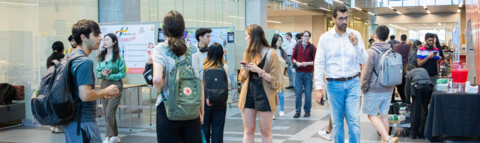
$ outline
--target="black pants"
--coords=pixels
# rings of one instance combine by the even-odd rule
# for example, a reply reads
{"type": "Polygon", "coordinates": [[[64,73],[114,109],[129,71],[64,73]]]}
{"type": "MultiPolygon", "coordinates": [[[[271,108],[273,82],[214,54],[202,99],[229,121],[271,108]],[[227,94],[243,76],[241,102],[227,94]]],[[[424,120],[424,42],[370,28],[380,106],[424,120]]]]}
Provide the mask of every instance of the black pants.
{"type": "MultiPolygon", "coordinates": [[[[402,103],[406,103],[405,90],[404,92],[405,88],[404,89],[405,85],[406,79],[404,74],[402,78],[402,83],[398,85],[396,85],[397,90],[400,96],[402,101],[400,102],[402,103]]],[[[391,101],[392,103],[396,103],[395,99],[394,101],[395,97],[395,92],[393,92],[392,95],[391,101]]]]}
{"type": "Polygon", "coordinates": [[[157,138],[157,143],[199,143],[203,142],[202,140],[201,125],[200,118],[192,120],[184,121],[172,121],[167,118],[164,103],[162,102],[157,108],[157,116],[156,120],[157,124],[156,126],[157,138]]]}
{"type": "Polygon", "coordinates": [[[205,104],[204,124],[202,125],[202,129],[204,133],[207,143],[223,143],[223,137],[225,122],[227,106],[225,103],[225,105],[211,106],[206,106],[205,104]],[[211,142],[210,139],[210,134],[211,136],[211,142]]]}
{"type": "Polygon", "coordinates": [[[417,85],[417,88],[413,90],[415,90],[415,95],[413,96],[412,105],[412,109],[410,109],[411,119],[412,120],[411,125],[411,136],[419,136],[423,137],[424,135],[424,131],[428,113],[428,106],[430,102],[433,90],[433,87],[430,85],[417,85]]]}

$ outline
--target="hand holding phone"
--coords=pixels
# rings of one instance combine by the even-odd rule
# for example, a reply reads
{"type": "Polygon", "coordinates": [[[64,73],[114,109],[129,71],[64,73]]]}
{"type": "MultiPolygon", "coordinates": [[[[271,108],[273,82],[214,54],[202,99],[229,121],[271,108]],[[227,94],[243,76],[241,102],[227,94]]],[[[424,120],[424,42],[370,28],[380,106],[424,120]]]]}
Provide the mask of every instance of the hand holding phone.
{"type": "Polygon", "coordinates": [[[248,66],[248,65],[245,61],[241,61],[240,64],[242,64],[244,66],[248,66]]]}

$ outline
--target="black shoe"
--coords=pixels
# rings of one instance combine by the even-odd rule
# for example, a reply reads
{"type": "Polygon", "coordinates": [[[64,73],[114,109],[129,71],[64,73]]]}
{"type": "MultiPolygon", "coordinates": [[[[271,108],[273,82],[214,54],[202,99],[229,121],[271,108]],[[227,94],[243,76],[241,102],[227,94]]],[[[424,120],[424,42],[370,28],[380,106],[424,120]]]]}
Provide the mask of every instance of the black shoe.
{"type": "Polygon", "coordinates": [[[294,118],[299,118],[300,116],[299,112],[298,114],[297,112],[294,116],[294,118]]]}
{"type": "Polygon", "coordinates": [[[287,86],[289,87],[286,87],[286,89],[293,89],[295,87],[291,86],[287,86]]]}
{"type": "Polygon", "coordinates": [[[310,117],[310,113],[307,113],[303,116],[306,117],[310,117]]]}
{"type": "Polygon", "coordinates": [[[411,139],[417,139],[417,135],[410,134],[409,137],[411,139]]]}

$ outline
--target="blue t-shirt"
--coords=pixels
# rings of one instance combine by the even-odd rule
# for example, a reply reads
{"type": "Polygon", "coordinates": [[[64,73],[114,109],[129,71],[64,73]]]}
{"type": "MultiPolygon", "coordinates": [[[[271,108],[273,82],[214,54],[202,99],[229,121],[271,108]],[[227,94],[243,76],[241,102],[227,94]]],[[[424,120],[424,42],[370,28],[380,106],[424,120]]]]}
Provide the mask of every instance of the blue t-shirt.
{"type": "MultiPolygon", "coordinates": [[[[86,57],[82,57],[75,60],[71,62],[72,66],[71,67],[71,71],[72,75],[76,78],[73,78],[75,96],[79,97],[79,94],[78,87],[82,85],[92,85],[92,88],[94,88],[95,76],[93,69],[94,71],[94,61],[90,60],[86,54],[86,53],[81,50],[77,49],[75,49],[66,57],[70,57],[75,54],[82,54],[86,56],[86,57]]],[[[95,122],[96,110],[96,101],[84,102],[82,101],[82,108],[80,112],[81,116],[81,122],[95,122]]],[[[74,120],[73,118],[73,122],[77,122],[78,118],[78,113],[77,115],[76,113],[74,120]]],[[[77,113],[79,109],[77,107],[77,113]]]]}

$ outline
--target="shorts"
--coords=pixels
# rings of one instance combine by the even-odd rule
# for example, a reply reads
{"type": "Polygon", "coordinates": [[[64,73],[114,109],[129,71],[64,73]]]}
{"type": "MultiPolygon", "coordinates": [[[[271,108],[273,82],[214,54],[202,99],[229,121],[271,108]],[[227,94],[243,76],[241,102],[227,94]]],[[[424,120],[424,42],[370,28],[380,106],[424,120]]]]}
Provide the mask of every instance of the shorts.
{"type": "Polygon", "coordinates": [[[82,143],[86,142],[93,143],[102,143],[102,139],[96,122],[84,122],[80,124],[81,128],[80,131],[80,135],[77,135],[77,122],[71,122],[64,126],[63,126],[66,143],[82,143]]]}
{"type": "Polygon", "coordinates": [[[363,100],[363,108],[362,110],[364,114],[373,115],[371,116],[376,116],[379,114],[377,113],[384,114],[388,114],[391,102],[391,97],[392,93],[391,92],[383,93],[374,93],[368,92],[364,95],[363,100]]]}

